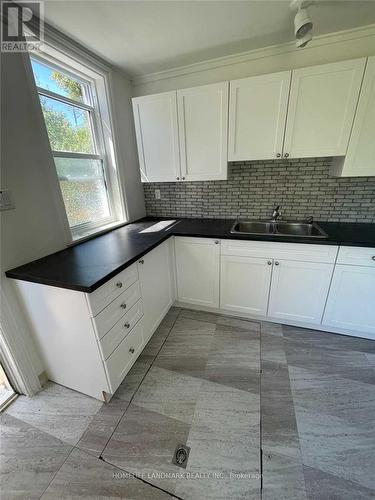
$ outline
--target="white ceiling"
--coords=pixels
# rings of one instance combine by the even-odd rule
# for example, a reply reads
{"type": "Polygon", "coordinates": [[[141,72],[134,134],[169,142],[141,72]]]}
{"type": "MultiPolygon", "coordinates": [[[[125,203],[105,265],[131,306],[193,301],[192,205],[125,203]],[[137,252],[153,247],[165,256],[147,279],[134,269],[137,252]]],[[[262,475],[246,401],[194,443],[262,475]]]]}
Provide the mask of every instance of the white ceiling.
{"type": "MultiPolygon", "coordinates": [[[[187,1],[181,0],[155,1],[99,0],[74,1],[60,0],[46,0],[45,13],[47,21],[74,39],[133,76],[137,76],[160,71],[213,58],[293,40],[293,13],[289,6],[290,2],[282,0],[235,0],[229,1],[203,0],[187,1]]],[[[314,34],[323,34],[375,23],[375,0],[360,1],[320,0],[308,9],[314,24],[314,34]]]]}

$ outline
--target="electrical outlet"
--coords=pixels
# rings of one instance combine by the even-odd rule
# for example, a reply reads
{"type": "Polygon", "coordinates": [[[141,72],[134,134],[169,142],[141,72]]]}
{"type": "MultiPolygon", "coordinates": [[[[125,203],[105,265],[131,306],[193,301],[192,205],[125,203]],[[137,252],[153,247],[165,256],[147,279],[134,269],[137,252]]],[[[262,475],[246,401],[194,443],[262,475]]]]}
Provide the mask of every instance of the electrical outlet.
{"type": "Polygon", "coordinates": [[[9,190],[1,190],[0,193],[0,210],[3,211],[13,209],[15,208],[11,198],[11,195],[9,190]]]}
{"type": "Polygon", "coordinates": [[[160,189],[155,189],[155,198],[156,200],[160,200],[161,198],[161,194],[160,189]]]}

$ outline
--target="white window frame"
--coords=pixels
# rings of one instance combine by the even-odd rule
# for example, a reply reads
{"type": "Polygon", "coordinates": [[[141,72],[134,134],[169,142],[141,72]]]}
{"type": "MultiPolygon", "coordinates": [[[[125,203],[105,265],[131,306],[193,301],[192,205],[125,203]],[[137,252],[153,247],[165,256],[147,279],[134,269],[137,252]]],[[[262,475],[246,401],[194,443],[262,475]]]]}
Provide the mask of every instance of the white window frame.
{"type": "MultiPolygon", "coordinates": [[[[81,103],[55,93],[51,91],[36,87],[38,93],[73,105],[90,112],[91,123],[96,153],[90,154],[63,152],[51,150],[53,157],[67,157],[101,159],[111,216],[105,219],[90,222],[70,227],[68,220],[56,168],[55,171],[55,179],[56,189],[59,193],[59,206],[66,231],[70,236],[70,242],[75,242],[124,224],[128,221],[128,213],[125,201],[123,188],[117,166],[117,160],[110,104],[110,68],[104,67],[101,63],[97,65],[91,59],[88,64],[84,57],[79,57],[75,54],[69,54],[69,47],[63,47],[64,51],[49,44],[44,44],[43,51],[30,54],[32,58],[63,72],[90,87],[90,104],[81,103]]],[[[34,81],[31,63],[30,68],[32,79],[34,81]]]]}

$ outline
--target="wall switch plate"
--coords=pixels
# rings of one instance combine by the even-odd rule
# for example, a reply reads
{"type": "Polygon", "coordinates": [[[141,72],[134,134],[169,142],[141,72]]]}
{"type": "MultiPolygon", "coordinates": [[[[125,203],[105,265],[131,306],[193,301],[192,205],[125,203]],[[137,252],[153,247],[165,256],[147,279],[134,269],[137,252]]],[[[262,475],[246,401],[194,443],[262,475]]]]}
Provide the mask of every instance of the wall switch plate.
{"type": "Polygon", "coordinates": [[[155,199],[160,200],[161,198],[161,194],[160,189],[155,189],[155,199]]]}
{"type": "Polygon", "coordinates": [[[0,193],[0,210],[3,211],[13,209],[15,208],[11,198],[11,194],[9,190],[1,190],[0,193]]]}

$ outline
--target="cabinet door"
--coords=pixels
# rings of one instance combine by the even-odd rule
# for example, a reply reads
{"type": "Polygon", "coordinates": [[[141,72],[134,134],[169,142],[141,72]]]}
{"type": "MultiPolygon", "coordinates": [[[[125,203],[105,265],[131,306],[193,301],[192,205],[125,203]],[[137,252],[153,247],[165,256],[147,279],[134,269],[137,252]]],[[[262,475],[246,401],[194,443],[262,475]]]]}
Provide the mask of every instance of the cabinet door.
{"type": "Polygon", "coordinates": [[[334,265],[332,264],[303,262],[280,260],[276,260],[274,263],[271,285],[268,313],[270,317],[283,320],[294,321],[316,324],[320,324],[325,306],[334,265]]]}
{"type": "Polygon", "coordinates": [[[178,102],[178,116],[180,140],[181,164],[181,170],[182,178],[188,181],[227,179],[227,138],[228,116],[228,82],[222,83],[187,89],[177,90],[178,102]]]}
{"type": "Polygon", "coordinates": [[[222,309],[237,311],[241,313],[245,313],[265,316],[267,312],[268,297],[272,270],[272,260],[261,258],[230,256],[223,255],[221,258],[221,282],[220,305],[222,309]]]}
{"type": "Polygon", "coordinates": [[[258,76],[232,81],[230,83],[229,128],[229,150],[228,157],[229,161],[273,159],[282,155],[291,74],[291,70],[267,75],[258,76]]]}
{"type": "Polygon", "coordinates": [[[366,58],[352,60],[300,69],[292,71],[292,79],[283,154],[292,157],[339,156],[346,154],[350,134],[357,104],[366,58]]]}
{"type": "Polygon", "coordinates": [[[219,269],[220,247],[220,241],[206,238],[195,238],[175,237],[175,244],[176,273],[177,283],[177,295],[180,302],[190,303],[210,307],[219,307],[219,269]]]}
{"type": "Polygon", "coordinates": [[[338,264],[335,269],[323,321],[324,325],[375,335],[375,268],[361,266],[343,265],[338,264]]]}
{"type": "Polygon", "coordinates": [[[173,273],[172,246],[172,240],[169,239],[141,258],[138,262],[139,282],[140,282],[144,313],[143,323],[145,342],[147,342],[175,300],[174,292],[173,273]]]}
{"type": "Polygon", "coordinates": [[[168,92],[159,94],[134,98],[133,101],[133,109],[138,150],[142,181],[148,182],[176,181],[176,178],[180,176],[180,169],[178,135],[177,110],[176,92],[168,92]]]}
{"type": "Polygon", "coordinates": [[[368,59],[365,75],[361,91],[357,110],[342,174],[342,176],[375,176],[375,143],[374,139],[375,133],[375,56],[368,59]]]}

